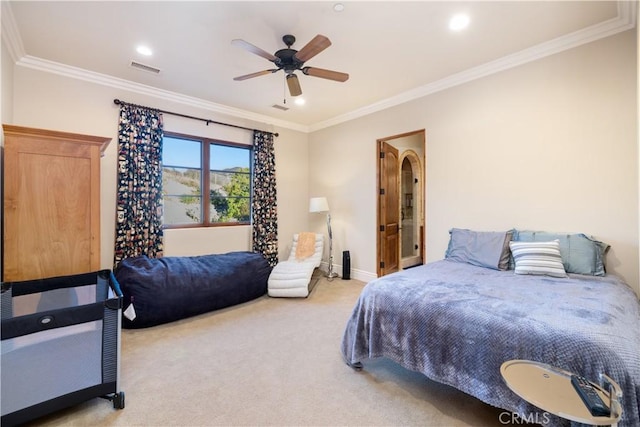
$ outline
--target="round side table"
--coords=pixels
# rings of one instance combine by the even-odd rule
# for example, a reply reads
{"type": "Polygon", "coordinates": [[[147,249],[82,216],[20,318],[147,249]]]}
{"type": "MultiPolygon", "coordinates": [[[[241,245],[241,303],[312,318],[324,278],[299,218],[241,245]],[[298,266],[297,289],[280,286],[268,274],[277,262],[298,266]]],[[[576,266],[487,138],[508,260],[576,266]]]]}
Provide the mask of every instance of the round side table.
{"type": "Polygon", "coordinates": [[[555,415],[577,422],[594,425],[610,425],[615,427],[622,414],[622,409],[619,402],[622,395],[620,388],[612,379],[601,373],[602,380],[608,390],[592,382],[603,401],[609,406],[611,413],[608,417],[592,415],[571,383],[572,373],[546,364],[527,360],[510,360],[502,364],[500,369],[502,377],[509,388],[520,397],[543,410],[555,415]]]}

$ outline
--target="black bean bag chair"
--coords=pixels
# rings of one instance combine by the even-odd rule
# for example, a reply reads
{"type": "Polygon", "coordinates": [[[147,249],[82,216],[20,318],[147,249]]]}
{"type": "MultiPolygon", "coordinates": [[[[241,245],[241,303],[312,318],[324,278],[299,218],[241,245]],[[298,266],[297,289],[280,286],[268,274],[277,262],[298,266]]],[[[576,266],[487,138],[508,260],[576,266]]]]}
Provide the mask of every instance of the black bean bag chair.
{"type": "Polygon", "coordinates": [[[153,259],[143,256],[124,259],[115,270],[115,275],[123,293],[123,328],[143,328],[174,321],[218,309],[235,305],[260,297],[267,293],[267,283],[271,268],[262,255],[250,252],[230,252],[232,253],[185,257],[166,257],[153,259]],[[136,315],[133,320],[124,315],[132,303],[136,315]]]}

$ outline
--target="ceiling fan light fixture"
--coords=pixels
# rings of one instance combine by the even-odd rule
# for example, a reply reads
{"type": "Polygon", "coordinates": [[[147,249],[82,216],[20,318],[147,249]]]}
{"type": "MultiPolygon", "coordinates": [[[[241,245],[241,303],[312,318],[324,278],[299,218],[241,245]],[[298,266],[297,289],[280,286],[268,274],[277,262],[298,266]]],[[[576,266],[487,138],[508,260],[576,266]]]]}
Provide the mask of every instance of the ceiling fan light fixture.
{"type": "Polygon", "coordinates": [[[291,73],[286,75],[286,80],[289,90],[291,96],[294,97],[298,96],[302,94],[302,92],[297,75],[291,73]]]}
{"type": "Polygon", "coordinates": [[[302,106],[303,105],[307,102],[306,101],[303,97],[300,96],[295,99],[295,104],[298,105],[302,106]]]}

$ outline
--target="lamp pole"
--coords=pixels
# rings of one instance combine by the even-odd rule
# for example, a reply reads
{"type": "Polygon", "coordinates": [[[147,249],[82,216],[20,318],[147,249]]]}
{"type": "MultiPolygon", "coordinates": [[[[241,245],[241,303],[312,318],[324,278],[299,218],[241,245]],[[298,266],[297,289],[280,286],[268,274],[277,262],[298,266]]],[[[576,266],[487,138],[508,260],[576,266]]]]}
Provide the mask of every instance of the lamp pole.
{"type": "Polygon", "coordinates": [[[327,277],[330,281],[339,276],[337,273],[333,271],[333,266],[332,243],[332,238],[331,221],[331,217],[330,213],[327,213],[327,222],[329,241],[329,260],[327,277]]]}

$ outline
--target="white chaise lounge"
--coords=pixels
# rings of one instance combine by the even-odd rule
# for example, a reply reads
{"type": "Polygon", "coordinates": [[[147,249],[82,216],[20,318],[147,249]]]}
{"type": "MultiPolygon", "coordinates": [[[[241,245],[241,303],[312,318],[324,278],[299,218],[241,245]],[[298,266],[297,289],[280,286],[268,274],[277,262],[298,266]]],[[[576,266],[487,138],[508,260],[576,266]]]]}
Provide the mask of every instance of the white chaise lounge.
{"type": "Polygon", "coordinates": [[[311,280],[315,268],[319,267],[322,259],[324,244],[324,235],[316,233],[314,249],[312,254],[306,258],[300,259],[296,256],[300,234],[295,234],[293,240],[292,246],[288,260],[278,263],[273,269],[268,280],[268,295],[272,297],[305,297],[309,296],[311,280]]]}

